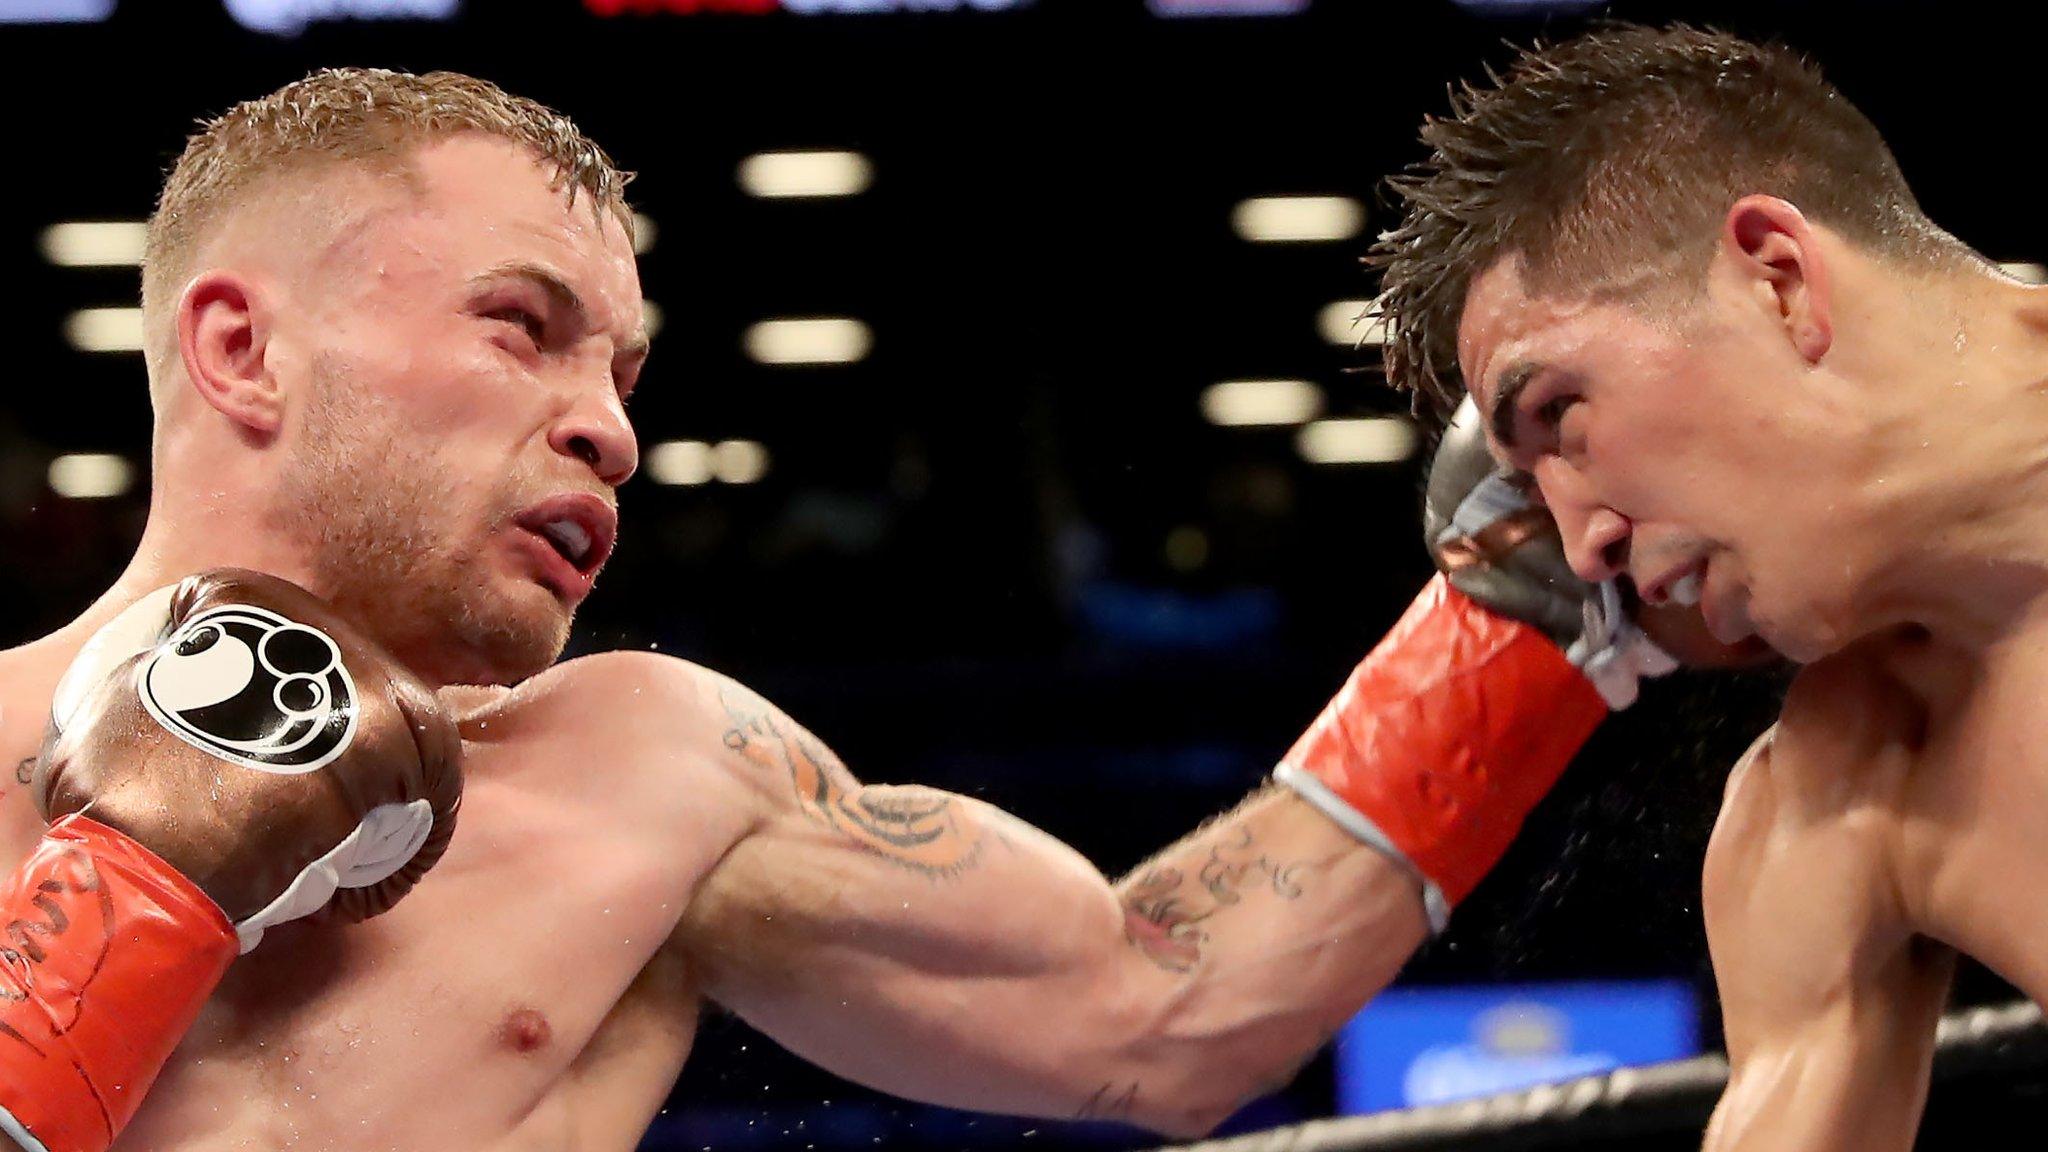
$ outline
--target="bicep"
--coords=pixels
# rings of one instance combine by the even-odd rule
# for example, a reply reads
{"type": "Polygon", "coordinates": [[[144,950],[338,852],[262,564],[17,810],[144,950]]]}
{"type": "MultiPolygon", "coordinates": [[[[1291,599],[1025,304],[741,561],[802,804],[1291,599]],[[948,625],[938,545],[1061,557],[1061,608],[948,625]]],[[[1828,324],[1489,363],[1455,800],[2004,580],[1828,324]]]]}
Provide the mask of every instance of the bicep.
{"type": "Polygon", "coordinates": [[[826,745],[754,694],[730,681],[719,688],[726,724],[723,740],[736,771],[753,774],[765,815],[703,881],[684,923],[694,949],[705,956],[706,976],[731,997],[750,999],[749,990],[803,988],[818,982],[786,979],[831,964],[835,983],[886,983],[922,971],[1016,972],[1059,965],[1070,958],[1051,926],[1079,927],[1096,918],[1114,924],[1120,912],[1100,872],[1066,845],[985,803],[930,787],[861,783],[826,745]]]}
{"type": "Polygon", "coordinates": [[[1953,952],[1911,932],[1896,898],[1889,847],[1896,820],[1882,805],[1855,803],[1817,808],[1804,786],[1824,766],[1787,760],[1809,750],[1772,745],[1767,736],[1736,769],[1708,854],[1703,906],[1731,1065],[1730,1083],[1707,1134],[1713,1152],[1909,1148],[1926,1092],[1935,1031],[1953,971],[1953,952]]]}

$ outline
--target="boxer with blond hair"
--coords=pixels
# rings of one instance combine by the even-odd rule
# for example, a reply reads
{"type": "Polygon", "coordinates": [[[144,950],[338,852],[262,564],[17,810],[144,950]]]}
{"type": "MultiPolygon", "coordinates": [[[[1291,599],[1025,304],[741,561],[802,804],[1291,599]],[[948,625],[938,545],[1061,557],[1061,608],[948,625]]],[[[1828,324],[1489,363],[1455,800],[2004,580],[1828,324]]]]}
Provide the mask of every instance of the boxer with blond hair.
{"type": "MultiPolygon", "coordinates": [[[[1039,1116],[1115,1118],[1173,1133],[1200,1133],[1287,1076],[1400,967],[1490,867],[1587,733],[1663,661],[1622,611],[1614,587],[1588,588],[1542,562],[1546,522],[1492,477],[1474,426],[1454,438],[1464,463],[1439,467],[1430,540],[1453,573],[1435,581],[1281,763],[1280,779],[1115,885],[1068,847],[979,801],[923,787],[861,784],[820,741],[735,681],[669,656],[620,652],[554,663],[617,537],[616,491],[636,469],[637,443],[624,409],[649,353],[621,172],[561,115],[468,76],[347,70],[320,73],[230,111],[197,133],[169,177],[149,229],[143,305],[155,426],[150,518],[129,569],[74,625],[0,656],[0,754],[34,762],[64,670],[160,587],[229,565],[289,580],[435,690],[463,737],[461,827],[430,874],[381,917],[322,916],[270,926],[258,948],[183,988],[197,1017],[147,1020],[86,999],[94,1042],[170,1053],[138,1107],[142,1057],[127,1053],[128,1081],[87,1068],[63,1102],[39,1097],[19,1070],[30,1057],[0,1034],[0,1101],[21,1144],[61,1130],[50,1150],[258,1147],[621,1150],[634,1146],[676,1079],[707,1000],[738,1013],[796,1052],[852,1079],[919,1100],[1039,1116]]],[[[137,661],[214,660],[159,613],[79,673],[108,704],[77,735],[119,758],[175,738],[173,721],[134,706],[137,661]]],[[[32,859],[56,807],[17,792],[0,799],[0,859],[32,859]]],[[[41,874],[30,867],[0,889],[0,916],[38,924],[41,874]]],[[[218,813],[219,841],[238,845],[273,818],[269,798],[218,813]]],[[[49,1009],[51,990],[24,979],[17,1009],[49,1009]]],[[[313,688],[275,697],[280,715],[297,716],[313,688]]],[[[150,809],[174,825],[189,791],[150,809]]],[[[46,933],[46,967],[76,960],[46,933]]]]}

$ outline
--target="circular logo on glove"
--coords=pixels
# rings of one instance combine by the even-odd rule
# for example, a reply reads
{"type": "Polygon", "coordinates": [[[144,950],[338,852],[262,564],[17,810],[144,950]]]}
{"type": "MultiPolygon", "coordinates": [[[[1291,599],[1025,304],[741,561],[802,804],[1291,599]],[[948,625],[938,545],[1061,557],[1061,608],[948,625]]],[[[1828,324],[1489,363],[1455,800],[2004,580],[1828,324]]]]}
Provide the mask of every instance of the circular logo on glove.
{"type": "Polygon", "coordinates": [[[204,752],[242,766],[282,774],[308,773],[333,761],[349,747],[357,727],[356,692],[337,645],[327,634],[260,607],[233,605],[207,610],[185,621],[136,668],[137,691],[146,710],[161,726],[204,752]]]}

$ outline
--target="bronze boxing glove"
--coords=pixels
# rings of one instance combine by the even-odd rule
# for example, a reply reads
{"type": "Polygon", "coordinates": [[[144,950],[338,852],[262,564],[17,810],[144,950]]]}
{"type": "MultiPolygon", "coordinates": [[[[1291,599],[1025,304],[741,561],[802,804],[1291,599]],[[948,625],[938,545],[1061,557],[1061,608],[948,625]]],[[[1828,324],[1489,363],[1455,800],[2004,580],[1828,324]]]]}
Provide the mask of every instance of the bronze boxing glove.
{"type": "Polygon", "coordinates": [[[245,570],[219,569],[195,576],[140,601],[95,637],[60,684],[53,706],[51,738],[33,776],[33,794],[47,819],[79,813],[131,837],[199,886],[235,925],[244,953],[255,946],[266,927],[325,909],[350,922],[376,915],[392,906],[440,858],[452,834],[461,791],[459,735],[429,689],[321,600],[286,580],[245,570]]]}

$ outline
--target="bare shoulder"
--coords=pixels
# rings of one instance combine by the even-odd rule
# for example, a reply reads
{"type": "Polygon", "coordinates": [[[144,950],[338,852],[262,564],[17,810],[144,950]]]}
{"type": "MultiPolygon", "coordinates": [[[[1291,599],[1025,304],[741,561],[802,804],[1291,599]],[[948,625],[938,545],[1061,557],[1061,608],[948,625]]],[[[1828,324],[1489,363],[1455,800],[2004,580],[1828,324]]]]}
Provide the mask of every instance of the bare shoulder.
{"type": "Polygon", "coordinates": [[[1784,914],[1811,901],[1824,901],[1864,925],[1890,918],[1885,909],[1902,833],[1905,786],[1924,732],[1925,710],[1920,700],[1890,670],[1883,647],[1866,645],[1809,666],[1794,680],[1778,722],[1752,745],[1731,773],[1706,858],[1705,896],[1710,935],[1716,922],[1761,906],[1784,914]]]}
{"type": "Polygon", "coordinates": [[[634,780],[663,788],[685,779],[697,783],[718,772],[723,753],[722,730],[717,709],[718,685],[727,678],[686,660],[645,652],[612,652],[563,662],[513,687],[450,686],[439,693],[443,705],[455,716],[465,741],[466,760],[476,772],[498,776],[535,773],[544,778],[560,775],[563,766],[602,770],[607,781],[631,793],[634,780]]]}

